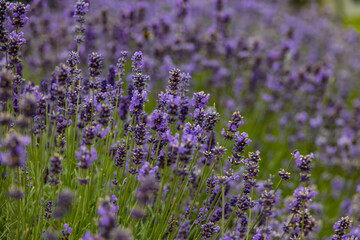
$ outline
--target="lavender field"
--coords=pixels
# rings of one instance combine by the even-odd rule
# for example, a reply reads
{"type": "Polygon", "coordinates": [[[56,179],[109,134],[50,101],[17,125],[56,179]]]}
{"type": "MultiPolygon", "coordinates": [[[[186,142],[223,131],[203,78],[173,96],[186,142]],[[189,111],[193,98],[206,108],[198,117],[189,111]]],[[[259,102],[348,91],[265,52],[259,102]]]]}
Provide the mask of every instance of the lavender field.
{"type": "Polygon", "coordinates": [[[301,239],[360,240],[360,44],[358,32],[342,24],[333,10],[314,1],[266,0],[164,0],[160,1],[74,0],[51,1],[47,0],[13,1],[0,1],[0,239],[76,239],[89,240],[172,239],[270,240],[301,239]]]}

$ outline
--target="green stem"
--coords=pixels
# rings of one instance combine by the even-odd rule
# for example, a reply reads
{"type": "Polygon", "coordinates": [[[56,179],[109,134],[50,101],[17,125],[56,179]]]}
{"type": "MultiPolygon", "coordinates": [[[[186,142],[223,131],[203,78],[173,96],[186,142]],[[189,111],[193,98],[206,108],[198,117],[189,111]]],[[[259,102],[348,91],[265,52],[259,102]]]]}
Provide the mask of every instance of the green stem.
{"type": "MultiPolygon", "coordinates": [[[[291,223],[291,222],[293,219],[295,215],[295,214],[294,212],[291,218],[286,226],[287,228],[291,223]]],[[[281,240],[282,240],[283,236],[284,238],[285,232],[286,231],[284,231],[280,239],[281,240]]]]}
{"type": "Polygon", "coordinates": [[[225,226],[225,196],[224,191],[225,185],[223,185],[222,188],[222,226],[221,230],[222,228],[222,232],[221,234],[222,238],[224,237],[225,229],[224,230],[225,226]]]}

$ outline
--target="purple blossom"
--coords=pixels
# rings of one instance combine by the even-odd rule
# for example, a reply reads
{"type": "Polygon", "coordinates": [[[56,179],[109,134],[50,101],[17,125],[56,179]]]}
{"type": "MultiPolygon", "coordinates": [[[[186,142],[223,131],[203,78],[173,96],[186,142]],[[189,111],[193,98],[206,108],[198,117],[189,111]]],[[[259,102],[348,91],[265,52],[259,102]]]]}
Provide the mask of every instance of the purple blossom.
{"type": "Polygon", "coordinates": [[[22,47],[26,42],[23,32],[17,33],[14,31],[9,34],[9,38],[8,53],[10,56],[10,64],[13,65],[19,64],[21,62],[20,58],[19,58],[22,47]]]}
{"type": "Polygon", "coordinates": [[[280,169],[280,172],[279,170],[278,174],[281,178],[284,182],[285,181],[289,180],[290,176],[290,173],[285,171],[284,169],[280,169]]]}
{"type": "Polygon", "coordinates": [[[30,8],[30,5],[26,5],[20,2],[16,2],[14,3],[10,3],[8,6],[9,13],[10,15],[9,19],[11,24],[17,28],[22,28],[28,21],[28,17],[25,15],[29,12],[30,8]]]}
{"type": "Polygon", "coordinates": [[[98,113],[98,121],[101,125],[105,127],[108,126],[109,120],[110,120],[112,107],[108,104],[107,103],[97,104],[96,110],[98,113]]]}
{"type": "Polygon", "coordinates": [[[132,154],[133,154],[132,158],[132,162],[136,165],[140,165],[144,162],[146,155],[142,147],[137,147],[133,150],[132,154]]]}
{"type": "Polygon", "coordinates": [[[133,133],[133,137],[135,141],[135,143],[139,146],[144,145],[147,136],[147,132],[146,125],[144,123],[140,123],[134,127],[132,131],[133,133]]]}
{"type": "Polygon", "coordinates": [[[76,2],[75,9],[73,17],[77,19],[75,20],[80,23],[84,23],[85,19],[84,18],[89,9],[88,10],[89,4],[90,3],[87,3],[83,0],[79,0],[76,2]]]}
{"type": "Polygon", "coordinates": [[[205,108],[207,105],[210,95],[211,94],[206,94],[203,92],[198,92],[193,94],[192,102],[192,106],[194,106],[196,108],[205,108]]]}
{"type": "Polygon", "coordinates": [[[216,234],[220,229],[220,227],[215,225],[213,222],[211,222],[201,225],[202,233],[201,231],[201,235],[205,238],[203,239],[208,239],[214,236],[214,234],[216,234]]]}
{"type": "Polygon", "coordinates": [[[54,213],[54,217],[57,218],[61,218],[65,216],[68,212],[69,211],[74,199],[74,197],[71,191],[67,189],[63,189],[59,194],[57,199],[55,203],[56,203],[56,208],[54,213]]]}
{"type": "MultiPolygon", "coordinates": [[[[121,51],[121,54],[120,52],[121,57],[118,59],[116,67],[119,69],[121,69],[125,67],[125,65],[126,59],[128,55],[128,51],[121,51]]],[[[121,71],[119,72],[118,73],[118,74],[122,74],[123,72],[121,71]]]]}
{"type": "Polygon", "coordinates": [[[98,223],[100,236],[106,239],[109,239],[111,234],[113,230],[117,228],[117,218],[116,214],[118,209],[118,207],[108,200],[104,200],[99,203],[99,205],[97,213],[98,214],[100,219],[98,223]]]}
{"type": "Polygon", "coordinates": [[[11,71],[7,70],[8,69],[2,68],[0,74],[0,101],[4,101],[5,102],[12,97],[13,85],[14,77],[11,71]]]}
{"type": "Polygon", "coordinates": [[[309,181],[311,169],[311,163],[314,156],[312,153],[308,155],[305,156],[301,155],[300,154],[298,151],[294,151],[294,154],[293,154],[296,161],[297,166],[300,170],[300,181],[303,182],[308,183],[309,181]]]}
{"type": "Polygon", "coordinates": [[[234,112],[232,115],[232,119],[228,122],[227,126],[227,130],[223,129],[221,133],[225,138],[225,139],[232,140],[234,137],[234,135],[237,130],[240,126],[244,124],[243,118],[244,117],[240,115],[240,112],[234,112]]]}
{"type": "Polygon", "coordinates": [[[52,209],[53,205],[52,201],[48,201],[45,205],[46,207],[44,211],[45,211],[44,217],[47,219],[49,219],[53,216],[51,215],[52,213],[52,209]]]}
{"type": "Polygon", "coordinates": [[[131,59],[132,61],[132,71],[135,73],[140,73],[142,72],[143,62],[143,55],[141,51],[136,51],[132,57],[131,59]]]}
{"type": "Polygon", "coordinates": [[[167,114],[162,112],[163,111],[156,110],[155,109],[153,113],[152,113],[149,125],[150,128],[158,132],[165,132],[167,129],[167,114]]]}
{"type": "Polygon", "coordinates": [[[347,216],[345,217],[343,217],[334,224],[333,228],[334,230],[334,234],[331,239],[334,240],[346,239],[344,238],[345,232],[346,230],[352,228],[352,220],[347,216]]]}
{"type": "Polygon", "coordinates": [[[82,131],[82,137],[83,144],[87,145],[91,145],[93,144],[93,140],[97,134],[97,128],[93,126],[86,126],[82,131]]]}
{"type": "Polygon", "coordinates": [[[97,153],[96,149],[92,148],[89,153],[89,151],[86,146],[80,146],[80,149],[75,154],[78,160],[78,165],[80,168],[85,169],[89,168],[92,162],[96,160],[97,160],[97,153]]]}
{"type": "Polygon", "coordinates": [[[87,230],[89,231],[86,231],[86,232],[82,239],[85,240],[95,240],[95,239],[93,236],[92,238],[91,231],[87,230]]]}
{"type": "Polygon", "coordinates": [[[124,163],[125,163],[127,150],[126,151],[126,147],[123,142],[121,145],[120,143],[115,151],[114,161],[114,165],[117,167],[123,167],[124,163]]]}
{"type": "Polygon", "coordinates": [[[89,72],[90,77],[95,77],[99,76],[102,70],[103,64],[103,60],[102,55],[96,52],[91,52],[93,53],[89,54],[88,60],[88,64],[89,72]]]}
{"type": "Polygon", "coordinates": [[[138,179],[140,181],[145,178],[148,177],[150,177],[155,178],[157,173],[159,170],[160,169],[156,166],[152,168],[149,162],[145,162],[141,167],[139,170],[138,179]]]}
{"type": "Polygon", "coordinates": [[[26,149],[26,146],[30,144],[30,138],[26,136],[23,136],[19,134],[14,131],[9,131],[2,140],[1,144],[6,148],[6,152],[0,152],[0,157],[1,163],[10,167],[11,168],[22,167],[25,165],[27,157],[26,149]]]}
{"type": "Polygon", "coordinates": [[[169,72],[170,74],[170,76],[168,82],[169,84],[166,90],[170,94],[174,97],[175,97],[178,95],[181,82],[182,78],[182,74],[180,70],[175,68],[169,72]]]}
{"type": "Polygon", "coordinates": [[[213,131],[213,130],[216,125],[216,124],[220,118],[220,114],[214,111],[212,112],[206,112],[204,116],[204,119],[202,123],[202,126],[205,131],[213,131]]]}
{"type": "Polygon", "coordinates": [[[147,100],[147,94],[146,90],[143,90],[139,92],[138,90],[135,90],[131,99],[129,110],[131,111],[131,115],[137,117],[139,117],[141,114],[143,109],[143,105],[147,100]]]}
{"type": "Polygon", "coordinates": [[[132,75],[132,81],[135,88],[136,89],[141,92],[142,91],[145,89],[147,82],[151,81],[150,80],[150,77],[141,73],[135,73],[135,75],[132,75]]]}
{"type": "Polygon", "coordinates": [[[73,16],[78,24],[75,28],[75,32],[76,34],[75,39],[79,47],[80,43],[84,42],[85,38],[84,34],[85,30],[85,25],[84,27],[85,20],[85,16],[88,11],[88,9],[89,3],[87,3],[83,0],[78,0],[76,3],[73,16]]]}
{"type": "Polygon", "coordinates": [[[230,163],[233,164],[237,165],[241,163],[244,157],[242,155],[244,152],[245,147],[249,145],[251,143],[251,139],[248,138],[248,134],[244,132],[240,133],[241,132],[236,132],[235,135],[235,141],[234,146],[232,152],[233,156],[229,158],[230,163]]]}
{"type": "Polygon", "coordinates": [[[76,66],[80,63],[79,58],[79,56],[77,52],[73,51],[69,51],[68,57],[67,59],[67,63],[69,67],[73,69],[76,66]]]}
{"type": "Polygon", "coordinates": [[[53,185],[58,185],[59,183],[59,175],[61,174],[62,168],[62,158],[60,155],[56,154],[50,159],[50,168],[51,178],[50,183],[53,185]]]}
{"type": "Polygon", "coordinates": [[[68,240],[70,235],[72,232],[72,228],[68,226],[70,225],[67,223],[66,223],[63,225],[64,229],[65,230],[61,230],[62,235],[62,239],[64,240],[68,240]]]}
{"type": "Polygon", "coordinates": [[[148,176],[142,177],[140,179],[140,185],[135,195],[136,198],[140,205],[145,206],[146,206],[147,203],[151,201],[151,200],[155,195],[158,190],[158,183],[155,178],[155,177],[151,175],[146,175],[148,176]]]}

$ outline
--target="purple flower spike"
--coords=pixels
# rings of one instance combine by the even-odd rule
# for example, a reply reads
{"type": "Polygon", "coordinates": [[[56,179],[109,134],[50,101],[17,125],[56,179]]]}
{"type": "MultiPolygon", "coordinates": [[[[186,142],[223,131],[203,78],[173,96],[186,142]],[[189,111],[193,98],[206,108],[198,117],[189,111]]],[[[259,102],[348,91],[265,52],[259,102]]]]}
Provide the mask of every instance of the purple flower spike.
{"type": "Polygon", "coordinates": [[[68,240],[69,238],[69,237],[72,232],[72,228],[68,226],[70,225],[67,223],[66,223],[63,225],[65,229],[61,231],[63,238],[61,239],[68,240]]]}
{"type": "Polygon", "coordinates": [[[103,60],[102,55],[96,52],[91,52],[93,53],[89,54],[88,60],[88,64],[90,75],[91,77],[95,77],[99,76],[102,70],[103,64],[103,60]]]}
{"type": "Polygon", "coordinates": [[[21,28],[22,27],[28,22],[28,17],[25,15],[29,12],[30,8],[30,5],[26,5],[20,2],[16,2],[14,3],[10,3],[8,7],[8,8],[10,12],[10,17],[9,17],[11,24],[17,28],[21,28]]]}
{"type": "Polygon", "coordinates": [[[211,94],[205,94],[205,93],[201,91],[202,92],[194,93],[192,100],[192,105],[196,108],[205,108],[207,105],[210,95],[211,94]]]}
{"type": "Polygon", "coordinates": [[[81,146],[79,152],[78,150],[75,154],[79,162],[78,165],[80,168],[85,169],[89,168],[92,162],[97,159],[97,153],[96,149],[92,148],[90,152],[88,151],[86,146],[81,146]]]}
{"type": "Polygon", "coordinates": [[[347,216],[345,217],[343,217],[334,224],[333,228],[335,232],[331,239],[334,240],[338,240],[345,239],[345,231],[348,229],[352,228],[352,220],[347,216]]]}
{"type": "Polygon", "coordinates": [[[140,73],[142,72],[143,62],[143,55],[141,51],[136,51],[138,52],[135,52],[131,59],[132,61],[132,71],[135,73],[140,73]]]}
{"type": "Polygon", "coordinates": [[[30,138],[26,136],[23,136],[13,131],[9,131],[6,135],[4,139],[2,139],[2,146],[4,146],[5,147],[7,151],[3,152],[0,151],[0,157],[1,163],[6,165],[10,167],[10,168],[23,167],[25,164],[27,157],[26,151],[25,148],[30,142],[30,138]]]}
{"type": "Polygon", "coordinates": [[[300,181],[304,183],[309,183],[310,179],[311,165],[314,155],[311,153],[308,155],[305,156],[301,155],[297,150],[295,151],[294,151],[293,155],[296,161],[297,166],[300,170],[300,181]]]}

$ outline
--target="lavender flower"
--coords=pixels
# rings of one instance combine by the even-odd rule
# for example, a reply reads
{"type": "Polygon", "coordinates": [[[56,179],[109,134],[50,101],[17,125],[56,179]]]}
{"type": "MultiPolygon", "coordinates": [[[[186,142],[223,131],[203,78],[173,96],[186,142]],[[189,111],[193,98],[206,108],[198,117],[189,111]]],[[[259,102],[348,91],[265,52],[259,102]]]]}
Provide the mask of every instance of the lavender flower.
{"type": "Polygon", "coordinates": [[[143,123],[141,123],[137,125],[133,128],[133,134],[135,142],[138,146],[141,146],[145,144],[146,137],[147,133],[146,125],[143,123]]]}
{"type": "Polygon", "coordinates": [[[3,68],[0,73],[0,101],[4,101],[6,102],[12,95],[12,88],[14,80],[14,76],[13,75],[10,71],[3,68]]]}
{"type": "Polygon", "coordinates": [[[117,75],[118,73],[119,77],[122,77],[124,74],[124,70],[126,59],[128,55],[128,51],[121,51],[120,55],[122,56],[118,59],[116,66],[118,68],[117,75]]]}
{"type": "Polygon", "coordinates": [[[79,150],[75,154],[78,160],[78,166],[83,169],[86,169],[90,167],[91,163],[95,160],[97,160],[97,153],[96,149],[92,148],[90,152],[88,150],[86,146],[81,146],[79,150]]]}
{"type": "Polygon", "coordinates": [[[293,196],[295,198],[293,202],[293,203],[290,204],[289,207],[292,212],[296,212],[302,209],[303,204],[310,203],[311,203],[313,198],[317,195],[317,192],[309,188],[306,188],[300,187],[296,189],[295,190],[293,196]]]}
{"type": "Polygon", "coordinates": [[[220,118],[220,114],[214,111],[213,112],[209,112],[205,113],[204,119],[202,124],[205,131],[213,131],[214,128],[217,122],[220,118]]]}
{"type": "Polygon", "coordinates": [[[14,131],[9,131],[6,135],[2,140],[2,146],[3,146],[8,150],[4,152],[0,152],[0,157],[1,163],[6,165],[10,167],[10,168],[23,167],[25,164],[27,157],[26,151],[25,148],[30,142],[30,138],[26,136],[23,136],[19,134],[14,131]]]}
{"type": "Polygon", "coordinates": [[[195,108],[199,108],[201,109],[206,107],[210,96],[210,94],[206,94],[203,92],[196,92],[198,93],[194,93],[192,100],[192,104],[195,108]]]}
{"type": "Polygon", "coordinates": [[[136,119],[141,115],[143,108],[144,104],[147,100],[147,94],[146,90],[144,90],[140,92],[137,90],[135,90],[131,99],[131,104],[130,102],[129,110],[131,111],[131,115],[137,117],[134,119],[136,119]]]}
{"type": "Polygon", "coordinates": [[[87,99],[85,99],[84,103],[82,105],[82,109],[80,111],[80,119],[86,122],[90,122],[91,120],[91,115],[93,114],[92,111],[93,102],[91,100],[87,99]]]}
{"type": "Polygon", "coordinates": [[[38,107],[38,101],[35,95],[36,94],[27,93],[26,95],[21,98],[20,102],[19,107],[20,112],[26,117],[31,118],[33,118],[36,113],[36,111],[38,107]]]}
{"type": "Polygon", "coordinates": [[[140,205],[145,206],[152,198],[154,196],[158,189],[158,184],[156,180],[153,176],[150,175],[143,178],[141,178],[140,185],[137,191],[135,196],[136,198],[140,204],[140,205]]]}
{"type": "Polygon", "coordinates": [[[280,172],[279,170],[278,174],[281,178],[284,182],[285,181],[289,180],[290,176],[290,173],[285,171],[284,169],[280,169],[280,172]]]}
{"type": "Polygon", "coordinates": [[[85,16],[88,11],[88,9],[89,3],[87,3],[83,0],[79,0],[76,2],[74,14],[73,16],[78,24],[76,27],[76,35],[75,39],[78,44],[79,44],[84,41],[84,35],[85,29],[84,25],[85,21],[85,16]]]}
{"type": "Polygon", "coordinates": [[[91,145],[93,144],[93,140],[97,134],[97,130],[95,126],[87,126],[82,130],[82,134],[83,138],[82,137],[83,144],[87,145],[91,145]]]}
{"type": "Polygon", "coordinates": [[[301,155],[300,154],[298,151],[294,151],[294,157],[296,160],[297,167],[300,169],[300,181],[304,183],[309,183],[310,178],[311,174],[310,175],[311,169],[311,163],[313,158],[313,154],[312,153],[308,155],[305,156],[301,155]]]}
{"type": "Polygon", "coordinates": [[[166,121],[167,114],[164,113],[158,110],[156,110],[152,113],[149,125],[150,128],[158,132],[165,132],[167,129],[167,119],[166,121]]]}
{"type": "Polygon", "coordinates": [[[250,179],[254,179],[258,176],[259,168],[259,164],[261,160],[259,154],[260,156],[260,152],[258,151],[255,153],[251,152],[250,154],[249,152],[249,159],[248,157],[245,161],[246,165],[246,172],[243,174],[244,178],[245,181],[250,179]]]}
{"type": "Polygon", "coordinates": [[[352,228],[352,223],[351,219],[347,216],[345,217],[343,217],[335,223],[333,227],[334,231],[334,234],[331,239],[334,240],[335,240],[345,239],[345,234],[346,230],[352,228]]]}
{"type": "Polygon", "coordinates": [[[53,77],[55,77],[58,84],[63,87],[65,86],[69,86],[72,84],[70,75],[70,71],[68,67],[64,64],[60,64],[57,68],[56,66],[55,72],[53,73],[53,77]]]}
{"type": "Polygon", "coordinates": [[[88,65],[90,77],[95,77],[99,76],[102,70],[103,64],[103,60],[102,55],[96,52],[91,52],[93,53],[89,54],[88,61],[88,65]]]}
{"type": "Polygon", "coordinates": [[[47,219],[50,219],[52,216],[52,209],[53,205],[52,201],[48,201],[45,205],[46,207],[44,211],[45,211],[44,217],[47,219]]]}
{"type": "Polygon", "coordinates": [[[56,154],[50,159],[50,168],[51,178],[50,183],[53,185],[58,185],[59,183],[59,175],[61,174],[62,168],[62,158],[60,155],[56,154]]]}
{"type": "Polygon", "coordinates": [[[175,98],[178,94],[178,93],[182,77],[182,74],[180,70],[175,68],[169,72],[170,74],[170,76],[168,82],[169,84],[167,88],[167,92],[174,96],[175,98]]]}
{"type": "Polygon", "coordinates": [[[134,87],[139,91],[140,91],[144,90],[147,83],[150,79],[149,76],[145,75],[144,75],[141,73],[135,73],[135,75],[132,75],[132,79],[134,87]]]}
{"type": "Polygon", "coordinates": [[[213,222],[208,222],[210,223],[207,223],[203,225],[201,225],[202,233],[201,231],[201,235],[205,238],[203,239],[208,239],[214,236],[214,234],[218,232],[220,229],[220,227],[215,225],[213,222]]]}
{"type": "Polygon", "coordinates": [[[120,143],[116,150],[115,154],[115,158],[114,165],[117,167],[123,167],[124,163],[126,159],[126,151],[127,153],[126,146],[124,144],[123,142],[121,145],[120,143]]]}
{"type": "Polygon", "coordinates": [[[271,216],[273,213],[273,208],[275,204],[279,199],[276,195],[275,195],[273,190],[269,191],[267,190],[265,190],[261,193],[259,202],[263,209],[264,216],[271,216]]]}
{"type": "Polygon", "coordinates": [[[68,212],[74,199],[72,192],[69,190],[65,189],[60,192],[56,201],[56,208],[54,213],[54,217],[57,218],[61,218],[65,216],[68,212]]]}
{"type": "Polygon", "coordinates": [[[16,199],[14,200],[19,200],[23,198],[24,197],[24,193],[23,190],[20,189],[16,187],[11,187],[11,188],[7,194],[9,198],[16,199]]]}
{"type": "Polygon", "coordinates": [[[26,42],[23,32],[17,33],[13,31],[9,34],[9,38],[8,53],[10,56],[10,64],[13,66],[20,63],[21,61],[19,57],[20,57],[20,52],[22,47],[26,42]]]}
{"type": "Polygon", "coordinates": [[[61,230],[62,236],[62,240],[68,240],[70,235],[72,232],[72,228],[68,226],[70,225],[67,223],[66,223],[63,225],[64,229],[65,230],[61,230]]]}
{"type": "Polygon", "coordinates": [[[179,120],[178,123],[179,126],[184,124],[187,116],[189,112],[190,108],[190,103],[188,98],[182,98],[180,101],[178,115],[179,120]]]}
{"type": "Polygon", "coordinates": [[[116,229],[117,227],[117,221],[116,216],[117,210],[116,205],[115,205],[108,200],[102,200],[99,204],[98,210],[97,213],[98,214],[100,218],[98,223],[99,227],[100,236],[106,239],[110,239],[110,237],[116,229]]]}
{"type": "Polygon", "coordinates": [[[132,61],[132,70],[136,75],[136,73],[140,73],[142,72],[143,62],[143,55],[141,51],[136,51],[138,52],[135,52],[131,59],[132,61]]]}
{"type": "Polygon", "coordinates": [[[6,11],[7,13],[9,3],[4,0],[1,0],[0,3],[0,25],[3,27],[5,23],[6,19],[6,11]]]}
{"type": "Polygon", "coordinates": [[[8,7],[10,16],[10,18],[9,18],[12,25],[17,28],[22,28],[28,21],[28,17],[25,15],[29,12],[30,6],[31,5],[26,5],[20,2],[16,2],[14,3],[10,3],[8,7]]]}
{"type": "Polygon", "coordinates": [[[67,61],[67,65],[72,69],[74,69],[80,62],[78,53],[74,51],[70,51],[68,55],[67,61]]]}
{"type": "Polygon", "coordinates": [[[313,199],[317,194],[317,192],[309,188],[303,187],[298,187],[294,192],[293,197],[294,197],[293,201],[288,204],[288,208],[293,215],[292,219],[288,225],[284,226],[284,232],[290,234],[290,237],[299,237],[301,233],[305,235],[303,236],[307,236],[314,230],[315,224],[315,220],[311,215],[309,211],[309,205],[313,200],[313,199]],[[290,228],[292,230],[290,233],[290,228]]]}
{"type": "Polygon", "coordinates": [[[144,150],[143,151],[142,147],[138,147],[134,149],[132,153],[133,154],[132,158],[132,162],[136,165],[139,165],[143,163],[145,159],[146,156],[144,150]]]}
{"type": "Polygon", "coordinates": [[[84,23],[84,17],[88,11],[89,4],[87,3],[83,0],[79,0],[76,2],[74,14],[74,18],[76,18],[76,21],[80,23],[84,23]]]}
{"type": "Polygon", "coordinates": [[[234,146],[232,152],[233,156],[229,158],[230,163],[233,164],[237,165],[241,163],[242,163],[244,157],[242,155],[244,152],[245,147],[249,145],[251,142],[251,141],[248,137],[247,133],[243,132],[243,133],[236,132],[235,135],[235,141],[234,146]]]}
{"type": "Polygon", "coordinates": [[[184,240],[188,239],[188,237],[190,229],[190,221],[187,221],[183,223],[180,226],[180,228],[175,239],[178,240],[184,240]]]}
{"type": "Polygon", "coordinates": [[[227,126],[227,130],[226,132],[224,128],[221,133],[226,138],[224,139],[232,140],[234,136],[235,132],[236,132],[240,125],[244,124],[243,120],[243,116],[241,116],[239,112],[235,112],[232,114],[232,118],[231,121],[228,122],[227,126]]]}
{"type": "Polygon", "coordinates": [[[110,119],[111,113],[111,107],[106,103],[101,103],[103,104],[98,104],[98,107],[97,105],[96,109],[98,113],[99,120],[98,120],[101,125],[105,127],[106,126],[108,125],[110,119]]]}

